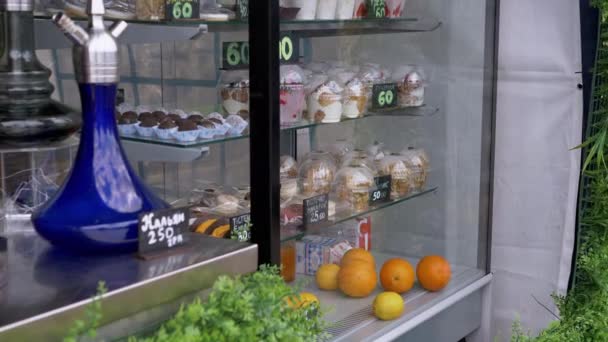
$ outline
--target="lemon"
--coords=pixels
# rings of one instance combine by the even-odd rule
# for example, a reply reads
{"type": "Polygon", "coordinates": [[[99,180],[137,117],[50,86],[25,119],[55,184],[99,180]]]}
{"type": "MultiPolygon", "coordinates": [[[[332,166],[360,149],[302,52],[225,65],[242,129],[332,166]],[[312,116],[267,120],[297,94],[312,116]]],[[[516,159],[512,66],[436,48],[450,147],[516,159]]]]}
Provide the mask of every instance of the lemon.
{"type": "Polygon", "coordinates": [[[323,290],[336,290],[338,287],[338,273],[340,269],[339,265],[333,264],[325,264],[320,266],[316,273],[316,282],[318,287],[323,290]]]}
{"type": "Polygon", "coordinates": [[[373,310],[376,317],[382,320],[390,320],[395,319],[401,316],[404,310],[405,305],[403,299],[400,295],[395,292],[382,292],[375,297],[373,304],[373,310]]]}

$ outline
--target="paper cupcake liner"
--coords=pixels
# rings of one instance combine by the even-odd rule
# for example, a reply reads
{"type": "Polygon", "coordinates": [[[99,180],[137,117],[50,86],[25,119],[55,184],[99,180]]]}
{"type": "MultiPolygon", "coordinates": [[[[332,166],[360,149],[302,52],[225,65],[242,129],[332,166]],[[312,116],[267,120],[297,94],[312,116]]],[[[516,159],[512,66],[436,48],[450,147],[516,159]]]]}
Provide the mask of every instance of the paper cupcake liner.
{"type": "Polygon", "coordinates": [[[173,133],[176,132],[177,132],[178,128],[176,127],[168,129],[162,129],[158,127],[155,127],[155,132],[156,136],[160,139],[167,140],[173,139],[173,133]]]}
{"type": "Polygon", "coordinates": [[[136,126],[139,124],[119,124],[118,127],[119,133],[122,135],[134,135],[136,131],[136,126]]]}
{"type": "Polygon", "coordinates": [[[139,135],[145,137],[151,137],[153,136],[155,131],[155,127],[143,127],[138,124],[136,124],[135,128],[138,134],[139,135]]]}
{"type": "Polygon", "coordinates": [[[197,140],[197,139],[200,135],[200,130],[196,129],[198,130],[184,131],[177,131],[172,133],[172,135],[177,141],[182,142],[191,142],[197,140]]]}
{"type": "Polygon", "coordinates": [[[216,133],[216,129],[212,129],[201,126],[197,126],[199,127],[199,137],[203,139],[209,139],[213,138],[216,133]]]}

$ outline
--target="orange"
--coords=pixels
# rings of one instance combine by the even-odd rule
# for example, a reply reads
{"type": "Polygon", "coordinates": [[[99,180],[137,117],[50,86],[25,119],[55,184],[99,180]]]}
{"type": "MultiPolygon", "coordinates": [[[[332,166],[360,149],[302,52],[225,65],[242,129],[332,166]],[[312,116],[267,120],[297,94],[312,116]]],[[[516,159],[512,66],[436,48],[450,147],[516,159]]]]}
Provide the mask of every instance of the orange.
{"type": "Polygon", "coordinates": [[[365,262],[371,265],[375,270],[375,261],[373,255],[368,251],[364,249],[360,248],[352,248],[346,252],[343,256],[341,260],[341,266],[345,266],[349,264],[352,260],[357,260],[365,262]]]}
{"type": "Polygon", "coordinates": [[[422,287],[429,291],[438,291],[444,288],[449,283],[451,276],[451,271],[450,266],[447,260],[440,256],[434,255],[426,256],[420,260],[417,266],[416,273],[419,282],[422,287]]]}
{"type": "Polygon", "coordinates": [[[377,276],[375,270],[369,266],[369,263],[359,260],[352,260],[345,266],[341,267],[338,273],[338,288],[345,294],[352,297],[365,297],[371,294],[376,287],[377,281],[377,276]]]}
{"type": "Polygon", "coordinates": [[[331,264],[325,264],[320,266],[316,273],[316,282],[318,287],[323,290],[336,290],[338,287],[338,273],[340,269],[339,265],[331,264]]]}
{"type": "Polygon", "coordinates": [[[415,280],[415,274],[413,266],[406,260],[398,258],[393,258],[385,262],[382,267],[380,273],[380,279],[382,287],[387,291],[391,291],[401,293],[408,291],[413,287],[415,280]]]}
{"type": "Polygon", "coordinates": [[[401,316],[404,310],[405,306],[403,298],[395,292],[382,292],[375,297],[373,304],[373,309],[374,315],[378,318],[382,320],[390,320],[395,319],[401,316]]]}

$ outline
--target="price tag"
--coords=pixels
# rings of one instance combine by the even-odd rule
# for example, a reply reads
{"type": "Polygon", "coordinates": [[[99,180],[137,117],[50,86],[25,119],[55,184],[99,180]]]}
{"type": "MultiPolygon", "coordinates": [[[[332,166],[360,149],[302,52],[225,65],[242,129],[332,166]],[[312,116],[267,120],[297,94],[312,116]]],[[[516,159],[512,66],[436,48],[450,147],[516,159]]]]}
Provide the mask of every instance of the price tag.
{"type": "Polygon", "coordinates": [[[371,205],[388,201],[390,200],[391,184],[392,177],[389,175],[385,176],[375,177],[376,189],[369,192],[369,204],[371,205]]]}
{"type": "Polygon", "coordinates": [[[292,33],[288,32],[281,32],[279,42],[279,59],[281,64],[294,64],[298,62],[299,56],[299,41],[292,33]]]}
{"type": "Polygon", "coordinates": [[[303,202],[303,216],[304,225],[307,226],[317,224],[328,220],[328,210],[329,198],[328,194],[321,195],[306,199],[303,202]]]}
{"type": "Polygon", "coordinates": [[[189,208],[173,208],[141,214],[138,221],[138,233],[139,249],[138,251],[140,255],[147,253],[164,251],[184,245],[187,241],[187,236],[189,220],[189,208]]]}
{"type": "Polygon", "coordinates": [[[250,228],[251,226],[250,222],[251,220],[250,213],[240,215],[236,216],[230,218],[229,222],[230,226],[230,233],[231,239],[244,242],[250,241],[251,237],[251,232],[250,228]]]}
{"type": "Polygon", "coordinates": [[[165,0],[165,10],[166,18],[170,20],[199,19],[200,15],[200,0],[165,0]]]}
{"type": "Polygon", "coordinates": [[[238,2],[237,7],[238,15],[239,19],[244,21],[248,20],[248,10],[249,10],[248,6],[249,0],[237,0],[238,2]]]}
{"type": "Polygon", "coordinates": [[[393,108],[397,106],[397,83],[387,83],[385,84],[379,84],[373,85],[372,92],[372,109],[388,109],[393,108]]]}
{"type": "Polygon", "coordinates": [[[386,16],[386,11],[385,0],[367,0],[368,10],[368,17],[371,18],[385,18],[386,16]]]}
{"type": "Polygon", "coordinates": [[[239,42],[222,42],[222,63],[223,69],[240,69],[247,68],[249,64],[249,43],[243,41],[239,42]]]}

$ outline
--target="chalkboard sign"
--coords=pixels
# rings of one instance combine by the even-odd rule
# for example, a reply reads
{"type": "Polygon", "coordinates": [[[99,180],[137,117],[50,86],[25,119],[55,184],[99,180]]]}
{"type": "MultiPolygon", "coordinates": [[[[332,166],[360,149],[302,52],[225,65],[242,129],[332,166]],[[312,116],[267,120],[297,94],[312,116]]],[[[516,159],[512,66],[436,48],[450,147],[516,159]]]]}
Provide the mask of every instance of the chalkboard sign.
{"type": "Polygon", "coordinates": [[[385,83],[383,84],[379,84],[373,85],[372,92],[372,110],[389,109],[397,107],[397,83],[385,83]]]}
{"type": "Polygon", "coordinates": [[[279,60],[281,64],[296,64],[299,59],[299,41],[296,36],[289,32],[281,32],[279,42],[279,60]]]}
{"type": "Polygon", "coordinates": [[[141,214],[139,217],[138,224],[139,255],[153,252],[157,253],[181,246],[187,243],[187,236],[189,221],[189,208],[173,208],[141,214]]]}
{"type": "Polygon", "coordinates": [[[307,226],[317,224],[328,220],[328,210],[329,198],[328,194],[323,194],[317,196],[306,199],[303,202],[303,217],[304,225],[307,226]]]}
{"type": "Polygon", "coordinates": [[[377,19],[386,17],[386,11],[385,0],[367,0],[368,13],[368,17],[377,19]]]}
{"type": "Polygon", "coordinates": [[[165,0],[165,14],[167,19],[171,20],[197,19],[200,18],[200,0],[165,0]]]}
{"type": "Polygon", "coordinates": [[[249,0],[237,0],[238,4],[237,5],[238,17],[239,19],[244,21],[248,20],[249,10],[248,6],[249,0]]]}
{"type": "Polygon", "coordinates": [[[244,41],[238,42],[222,42],[222,65],[223,69],[244,69],[248,68],[249,64],[249,43],[244,41]]]}
{"type": "Polygon", "coordinates": [[[230,233],[231,239],[244,242],[250,241],[251,237],[250,224],[251,218],[250,213],[247,213],[232,217],[231,217],[229,221],[230,227],[230,233]]]}
{"type": "Polygon", "coordinates": [[[386,176],[381,176],[375,178],[376,189],[369,192],[369,204],[372,205],[388,201],[390,200],[391,184],[392,179],[390,174],[386,176]]]}

